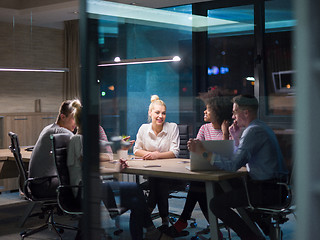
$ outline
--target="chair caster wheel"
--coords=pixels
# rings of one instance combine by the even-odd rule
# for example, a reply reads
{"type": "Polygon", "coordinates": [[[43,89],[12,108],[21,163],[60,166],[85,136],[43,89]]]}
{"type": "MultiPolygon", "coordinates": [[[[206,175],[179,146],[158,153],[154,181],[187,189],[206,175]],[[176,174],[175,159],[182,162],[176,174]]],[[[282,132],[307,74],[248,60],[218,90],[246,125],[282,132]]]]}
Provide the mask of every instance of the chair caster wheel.
{"type": "Polygon", "coordinates": [[[60,229],[57,229],[60,234],[63,234],[64,233],[64,229],[62,228],[58,228],[60,229]]]}
{"type": "Polygon", "coordinates": [[[192,238],[191,236],[191,240],[197,240],[201,239],[197,236],[193,236],[192,238]]]}
{"type": "Polygon", "coordinates": [[[118,236],[119,235],[124,231],[121,229],[114,231],[114,235],[118,236]]]}
{"type": "Polygon", "coordinates": [[[172,217],[170,218],[172,222],[176,222],[177,220],[177,218],[176,217],[172,217]]]}
{"type": "Polygon", "coordinates": [[[190,227],[192,228],[196,228],[197,227],[197,223],[196,222],[192,222],[191,224],[190,222],[190,227]]]}

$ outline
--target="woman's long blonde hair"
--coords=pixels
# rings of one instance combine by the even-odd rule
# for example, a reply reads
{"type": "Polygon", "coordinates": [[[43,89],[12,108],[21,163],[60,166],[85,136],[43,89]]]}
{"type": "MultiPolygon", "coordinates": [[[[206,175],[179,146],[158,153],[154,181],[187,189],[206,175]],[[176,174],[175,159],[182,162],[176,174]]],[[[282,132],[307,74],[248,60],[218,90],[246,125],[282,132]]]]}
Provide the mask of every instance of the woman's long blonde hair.
{"type": "Polygon", "coordinates": [[[78,131],[80,130],[81,132],[82,125],[81,121],[82,107],[81,102],[77,99],[76,99],[72,101],[71,105],[74,109],[72,113],[74,117],[76,125],[77,125],[78,129],[78,131]]]}
{"type": "Polygon", "coordinates": [[[152,95],[151,98],[151,102],[149,106],[148,117],[148,121],[151,122],[150,112],[154,109],[154,105],[160,105],[165,107],[166,110],[166,103],[165,105],[164,101],[160,100],[160,99],[158,95],[152,95]]]}

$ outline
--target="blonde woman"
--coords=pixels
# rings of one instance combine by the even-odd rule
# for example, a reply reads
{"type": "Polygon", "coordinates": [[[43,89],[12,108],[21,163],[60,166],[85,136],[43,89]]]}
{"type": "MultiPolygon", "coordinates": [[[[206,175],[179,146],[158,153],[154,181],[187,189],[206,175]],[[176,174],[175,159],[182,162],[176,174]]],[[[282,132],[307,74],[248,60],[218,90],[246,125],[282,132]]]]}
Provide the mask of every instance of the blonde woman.
{"type": "MultiPolygon", "coordinates": [[[[165,122],[166,116],[166,104],[156,95],[151,96],[151,104],[149,105],[148,118],[150,123],[144,124],[139,128],[136,138],[135,146],[133,150],[135,155],[141,157],[145,160],[176,158],[179,153],[180,140],[178,127],[176,123],[165,122]]],[[[168,226],[168,208],[169,210],[168,201],[168,194],[169,190],[173,184],[170,180],[158,178],[148,178],[150,191],[147,201],[151,213],[157,204],[158,205],[159,213],[162,220],[163,227],[162,228],[164,231],[168,226]]]]}

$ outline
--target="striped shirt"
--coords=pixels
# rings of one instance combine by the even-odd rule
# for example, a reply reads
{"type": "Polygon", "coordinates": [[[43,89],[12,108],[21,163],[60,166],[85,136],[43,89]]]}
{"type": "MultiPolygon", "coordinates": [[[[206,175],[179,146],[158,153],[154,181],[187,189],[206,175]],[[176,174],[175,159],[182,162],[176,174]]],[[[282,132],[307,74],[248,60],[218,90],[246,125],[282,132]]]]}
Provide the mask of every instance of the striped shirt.
{"type": "MultiPolygon", "coordinates": [[[[101,128],[103,127],[99,125],[99,140],[105,141],[108,142],[108,139],[106,134],[103,128],[101,128]]],[[[105,151],[108,153],[112,153],[112,150],[111,145],[110,147],[109,145],[105,147],[105,151]]]]}
{"type": "Polygon", "coordinates": [[[223,133],[221,129],[216,129],[214,128],[212,123],[209,123],[202,125],[198,132],[197,137],[197,139],[202,140],[223,140],[223,133]]]}

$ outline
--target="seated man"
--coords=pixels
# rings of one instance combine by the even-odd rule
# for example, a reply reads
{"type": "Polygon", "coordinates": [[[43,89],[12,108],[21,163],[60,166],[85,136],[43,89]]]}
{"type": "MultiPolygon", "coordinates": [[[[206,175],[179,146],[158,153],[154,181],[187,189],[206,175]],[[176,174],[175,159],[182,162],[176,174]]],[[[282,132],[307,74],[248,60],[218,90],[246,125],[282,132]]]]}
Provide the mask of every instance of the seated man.
{"type": "MultiPolygon", "coordinates": [[[[188,142],[189,150],[203,155],[211,164],[228,171],[236,171],[242,167],[247,166],[249,177],[248,185],[251,201],[255,205],[263,206],[275,204],[279,202],[279,190],[276,182],[286,178],[288,173],[286,169],[278,142],[274,133],[266,124],[257,119],[258,101],[254,96],[244,95],[233,97],[233,115],[234,123],[230,126],[229,131],[233,138],[237,147],[236,151],[231,159],[226,158],[212,152],[206,152],[200,140],[192,140],[188,142]]],[[[259,240],[264,238],[256,235],[246,223],[233,209],[248,206],[248,201],[245,188],[241,181],[232,181],[233,191],[222,193],[215,196],[210,203],[210,208],[217,218],[221,219],[225,224],[235,231],[242,240],[259,240]]]]}
{"type": "MultiPolygon", "coordinates": [[[[76,126],[73,115],[72,114],[73,108],[71,105],[72,100],[66,100],[61,104],[56,122],[47,126],[42,130],[33,150],[29,164],[29,177],[41,177],[56,176],[57,174],[56,169],[53,158],[51,153],[52,145],[50,139],[50,134],[61,133],[66,133],[70,135],[70,137],[73,136],[73,131],[75,130],[76,126]]],[[[52,197],[56,196],[56,191],[58,184],[58,179],[59,178],[55,177],[50,180],[41,182],[38,184],[32,184],[31,189],[36,197],[52,197]]]]}

